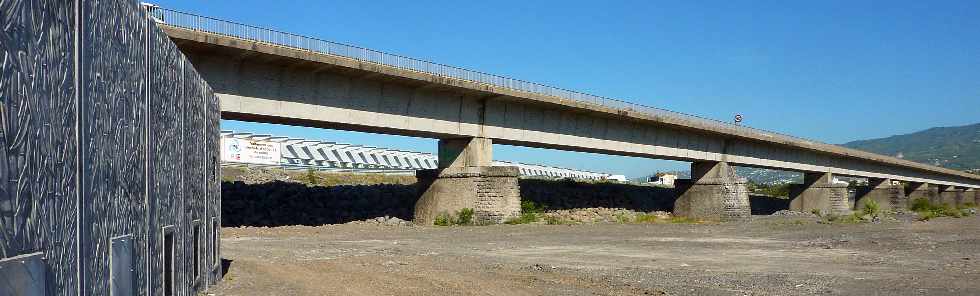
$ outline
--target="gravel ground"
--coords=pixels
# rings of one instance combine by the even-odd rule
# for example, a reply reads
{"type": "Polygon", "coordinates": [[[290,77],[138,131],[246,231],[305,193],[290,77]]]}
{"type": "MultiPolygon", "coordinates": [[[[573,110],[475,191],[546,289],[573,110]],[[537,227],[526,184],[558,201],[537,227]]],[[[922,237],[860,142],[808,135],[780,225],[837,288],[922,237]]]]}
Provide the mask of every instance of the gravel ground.
{"type": "Polygon", "coordinates": [[[980,265],[980,218],[941,218],[926,222],[913,222],[909,219],[892,219],[876,224],[824,224],[811,217],[759,216],[750,221],[720,224],[681,224],[507,225],[468,227],[424,227],[361,223],[313,227],[297,226],[270,228],[227,228],[222,230],[222,254],[229,266],[225,279],[208,293],[219,295],[980,295],[980,265]]]}

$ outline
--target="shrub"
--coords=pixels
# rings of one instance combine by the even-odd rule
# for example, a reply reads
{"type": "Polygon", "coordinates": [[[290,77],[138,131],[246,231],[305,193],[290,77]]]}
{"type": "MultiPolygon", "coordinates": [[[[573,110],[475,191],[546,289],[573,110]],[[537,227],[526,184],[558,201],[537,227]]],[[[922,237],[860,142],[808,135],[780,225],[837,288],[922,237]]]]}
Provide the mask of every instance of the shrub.
{"type": "Polygon", "coordinates": [[[313,168],[309,168],[303,178],[304,182],[308,185],[314,186],[319,184],[320,182],[320,178],[317,173],[313,168]]]}
{"type": "Polygon", "coordinates": [[[441,213],[434,219],[433,224],[437,226],[469,225],[473,225],[474,210],[470,208],[463,208],[455,213],[455,215],[451,215],[445,212],[441,213]]]}
{"type": "Polygon", "coordinates": [[[864,207],[863,212],[865,215],[869,215],[874,216],[878,215],[880,210],[880,206],[877,201],[869,199],[867,199],[864,203],[864,207]]]}
{"type": "Polygon", "coordinates": [[[959,207],[962,209],[976,208],[977,207],[975,203],[971,202],[967,202],[963,204],[959,207]]]}
{"type": "Polygon", "coordinates": [[[915,212],[926,211],[931,210],[932,206],[929,200],[924,198],[918,198],[914,200],[913,200],[910,206],[910,209],[915,212]]]}
{"type": "Polygon", "coordinates": [[[812,208],[811,213],[817,216],[821,216],[821,210],[819,209],[813,209],[812,208]]]}
{"type": "Polygon", "coordinates": [[[437,226],[449,226],[453,224],[453,220],[451,216],[447,213],[443,212],[445,213],[440,213],[434,220],[433,224],[437,226]]]}
{"type": "Polygon", "coordinates": [[[540,213],[544,211],[544,207],[543,205],[539,205],[532,201],[528,200],[523,200],[521,203],[521,212],[524,213],[540,213]]]}
{"type": "Polygon", "coordinates": [[[470,208],[462,208],[457,214],[457,216],[456,223],[460,225],[471,225],[473,222],[474,210],[470,208]]]}
{"type": "Polygon", "coordinates": [[[967,207],[966,209],[967,203],[960,207],[955,207],[948,204],[939,205],[931,204],[928,200],[920,198],[913,201],[912,205],[910,207],[913,211],[917,212],[920,221],[926,221],[938,217],[950,217],[959,218],[970,215],[971,213],[967,207]]]}

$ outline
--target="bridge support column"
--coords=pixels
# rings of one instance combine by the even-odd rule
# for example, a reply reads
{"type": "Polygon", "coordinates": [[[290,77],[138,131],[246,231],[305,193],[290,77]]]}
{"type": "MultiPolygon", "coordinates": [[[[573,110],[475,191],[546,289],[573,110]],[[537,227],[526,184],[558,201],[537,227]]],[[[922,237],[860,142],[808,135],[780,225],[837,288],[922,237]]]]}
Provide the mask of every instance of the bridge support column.
{"type": "Polygon", "coordinates": [[[804,183],[791,185],[790,192],[791,201],[790,204],[790,210],[805,212],[810,212],[819,211],[819,214],[837,216],[851,214],[851,207],[849,203],[848,195],[847,184],[838,184],[833,182],[833,177],[831,173],[804,173],[804,183]]]}
{"type": "Polygon", "coordinates": [[[908,197],[909,207],[916,199],[924,199],[932,203],[936,204],[940,203],[938,189],[939,188],[928,183],[910,182],[908,187],[906,191],[908,197]]]}
{"type": "Polygon", "coordinates": [[[901,185],[893,185],[892,179],[886,179],[868,178],[868,185],[858,188],[857,193],[857,198],[854,209],[859,211],[863,210],[867,201],[875,201],[881,210],[888,210],[905,209],[908,205],[907,197],[905,194],[905,188],[901,185]]]}
{"type": "Polygon", "coordinates": [[[962,204],[964,197],[964,193],[963,189],[958,188],[954,186],[944,185],[939,185],[939,203],[955,207],[962,204]]]}
{"type": "Polygon", "coordinates": [[[975,188],[969,188],[965,190],[964,191],[964,197],[962,202],[965,204],[971,203],[974,205],[972,206],[977,206],[980,201],[980,190],[979,190],[975,188]]]}
{"type": "Polygon", "coordinates": [[[974,204],[974,206],[980,207],[980,189],[975,188],[974,190],[973,188],[974,196],[974,200],[973,198],[974,204]]]}
{"type": "Polygon", "coordinates": [[[696,219],[725,221],[743,219],[751,216],[751,212],[746,179],[737,177],[734,170],[725,162],[693,162],[692,167],[692,179],[676,180],[675,185],[678,195],[674,205],[674,214],[677,215],[696,219]]]}
{"type": "Polygon", "coordinates": [[[415,206],[414,223],[422,225],[431,225],[438,216],[445,215],[456,217],[460,210],[467,208],[474,210],[474,223],[500,223],[520,214],[520,193],[518,185],[519,168],[515,167],[492,167],[492,140],[484,138],[463,138],[461,139],[443,139],[439,141],[439,169],[416,171],[419,198],[415,206]]]}

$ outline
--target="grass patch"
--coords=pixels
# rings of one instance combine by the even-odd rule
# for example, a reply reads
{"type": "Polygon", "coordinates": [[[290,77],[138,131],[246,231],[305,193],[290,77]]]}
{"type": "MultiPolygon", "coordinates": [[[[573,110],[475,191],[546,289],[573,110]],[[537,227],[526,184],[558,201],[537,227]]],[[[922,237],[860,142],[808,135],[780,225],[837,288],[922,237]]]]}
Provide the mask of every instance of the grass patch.
{"type": "Polygon", "coordinates": [[[235,177],[228,175],[226,175],[222,174],[221,179],[222,182],[232,182],[236,181],[235,177]]]}
{"type": "Polygon", "coordinates": [[[636,215],[633,222],[636,223],[657,223],[659,219],[659,217],[655,215],[642,213],[637,215],[636,215]]]}
{"type": "Polygon", "coordinates": [[[617,213],[616,216],[617,223],[622,224],[624,224],[632,222],[633,218],[632,220],[626,213],[617,213]]]}
{"type": "Polygon", "coordinates": [[[919,198],[912,201],[910,209],[917,213],[920,221],[926,221],[940,217],[947,217],[960,218],[966,216],[970,216],[973,212],[972,207],[968,207],[969,203],[956,207],[946,204],[939,205],[931,203],[929,200],[923,198],[919,198]]]}
{"type": "Polygon", "coordinates": [[[935,213],[936,212],[928,211],[925,211],[921,212],[917,212],[919,217],[920,222],[921,221],[927,221],[940,216],[935,213]]]}
{"type": "Polygon", "coordinates": [[[474,210],[470,208],[463,208],[455,213],[453,216],[445,212],[441,213],[434,218],[433,224],[437,226],[448,226],[459,225],[464,226],[469,225],[473,225],[474,210]]]}
{"type": "Polygon", "coordinates": [[[569,221],[558,217],[550,216],[545,216],[544,219],[547,225],[561,225],[574,224],[574,222],[573,221],[569,221]]]}
{"type": "Polygon", "coordinates": [[[926,211],[930,210],[933,207],[929,200],[924,198],[918,198],[914,200],[913,200],[911,204],[910,205],[910,209],[915,212],[926,211]]]}
{"type": "Polygon", "coordinates": [[[317,173],[313,168],[308,168],[310,169],[307,169],[306,173],[302,178],[304,183],[311,186],[315,186],[319,184],[320,184],[320,177],[317,173]]]}
{"type": "Polygon", "coordinates": [[[860,213],[856,213],[849,215],[827,216],[826,221],[830,223],[843,224],[855,224],[865,222],[865,220],[861,216],[864,214],[860,213]]]}
{"type": "Polygon", "coordinates": [[[543,213],[545,207],[534,202],[529,200],[523,200],[521,203],[521,215],[504,221],[505,224],[513,225],[534,223],[540,221],[540,214],[543,213]]]}
{"type": "Polygon", "coordinates": [[[533,223],[539,221],[538,213],[522,213],[520,216],[509,219],[503,223],[511,225],[526,224],[533,223]]]}
{"type": "Polygon", "coordinates": [[[808,224],[806,223],[808,222],[803,220],[797,219],[790,221],[778,221],[771,224],[776,225],[794,225],[796,226],[808,224]]]}
{"type": "Polygon", "coordinates": [[[679,224],[694,224],[701,223],[701,221],[696,219],[686,217],[674,216],[670,218],[670,223],[679,224]]]}

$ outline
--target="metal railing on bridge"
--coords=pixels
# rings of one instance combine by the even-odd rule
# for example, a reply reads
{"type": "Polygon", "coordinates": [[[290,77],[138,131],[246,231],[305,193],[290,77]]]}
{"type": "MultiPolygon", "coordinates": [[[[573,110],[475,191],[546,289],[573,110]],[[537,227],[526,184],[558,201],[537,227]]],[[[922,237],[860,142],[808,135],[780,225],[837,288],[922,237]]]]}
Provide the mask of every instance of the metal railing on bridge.
{"type": "Polygon", "coordinates": [[[180,28],[228,36],[237,38],[343,57],[403,69],[506,88],[524,92],[573,100],[625,111],[643,113],[653,116],[679,118],[710,129],[721,131],[739,131],[757,133],[771,138],[811,142],[818,142],[812,140],[697,116],[585,93],[461,68],[378,51],[351,45],[323,40],[199,15],[152,6],[146,6],[150,13],[157,23],[180,28]]]}

